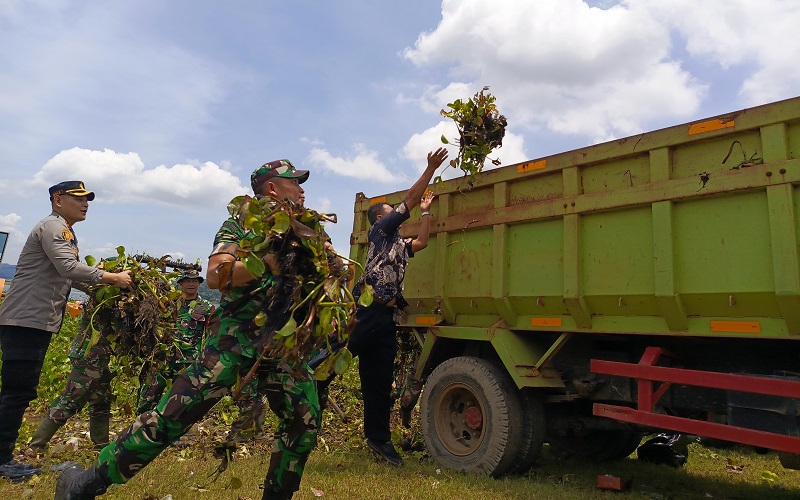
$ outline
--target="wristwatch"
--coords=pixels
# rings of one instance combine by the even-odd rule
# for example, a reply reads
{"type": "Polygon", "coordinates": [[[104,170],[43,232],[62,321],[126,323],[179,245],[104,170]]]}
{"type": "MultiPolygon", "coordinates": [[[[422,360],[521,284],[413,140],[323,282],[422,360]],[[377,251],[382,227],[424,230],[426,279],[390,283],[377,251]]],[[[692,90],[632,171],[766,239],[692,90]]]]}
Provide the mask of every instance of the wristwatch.
{"type": "Polygon", "coordinates": [[[421,213],[421,217],[426,215],[430,216],[431,215],[429,211],[424,211],[421,213]]]}

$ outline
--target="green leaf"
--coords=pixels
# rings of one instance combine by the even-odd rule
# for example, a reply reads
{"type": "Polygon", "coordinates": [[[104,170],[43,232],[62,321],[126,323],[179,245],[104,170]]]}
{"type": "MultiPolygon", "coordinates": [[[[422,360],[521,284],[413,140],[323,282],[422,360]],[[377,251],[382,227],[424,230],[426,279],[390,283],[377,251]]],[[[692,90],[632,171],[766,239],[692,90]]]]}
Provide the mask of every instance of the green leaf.
{"type": "Polygon", "coordinates": [[[88,255],[84,258],[88,266],[94,267],[97,261],[96,262],[96,258],[90,255],[88,255]]]}
{"type": "Polygon", "coordinates": [[[290,217],[288,213],[284,211],[279,211],[274,214],[274,224],[270,231],[277,234],[283,234],[289,229],[290,225],[290,217]]]}
{"type": "Polygon", "coordinates": [[[282,337],[286,337],[294,333],[297,328],[297,323],[294,318],[290,318],[284,326],[276,333],[274,338],[282,337]]]}
{"type": "Polygon", "coordinates": [[[772,483],[773,482],[779,478],[779,476],[773,472],[768,470],[764,470],[761,476],[762,480],[768,483],[772,483]]]}
{"type": "Polygon", "coordinates": [[[123,246],[117,246],[116,249],[119,258],[124,258],[125,254],[125,247],[123,246]]]}
{"type": "Polygon", "coordinates": [[[237,217],[239,213],[240,208],[245,210],[249,207],[249,203],[246,203],[243,207],[243,203],[245,203],[245,200],[249,199],[249,196],[245,195],[241,195],[233,198],[228,204],[227,207],[228,213],[233,217],[237,217]]]}
{"type": "Polygon", "coordinates": [[[441,138],[441,142],[445,144],[450,144],[450,143],[446,137],[444,136],[446,135],[442,135],[441,138]]]}
{"type": "Polygon", "coordinates": [[[267,318],[267,316],[265,312],[261,311],[256,315],[254,319],[254,323],[259,327],[263,326],[266,322],[267,318]]]}
{"type": "Polygon", "coordinates": [[[245,217],[243,224],[244,228],[251,229],[256,221],[258,221],[258,217],[252,213],[248,213],[245,217]]]}
{"type": "Polygon", "coordinates": [[[325,284],[323,286],[326,296],[332,301],[336,301],[340,296],[340,284],[338,280],[331,278],[326,280],[325,284]]]}
{"type": "Polygon", "coordinates": [[[316,380],[321,381],[327,380],[333,372],[334,367],[336,360],[336,356],[329,356],[316,368],[313,374],[313,378],[316,380]]]}
{"type": "Polygon", "coordinates": [[[99,331],[92,326],[91,327],[91,334],[90,341],[87,347],[87,351],[92,347],[98,343],[100,338],[100,331],[99,331]]]}
{"type": "Polygon", "coordinates": [[[369,307],[372,304],[374,295],[374,290],[372,286],[365,283],[361,294],[358,301],[358,305],[365,307],[369,307]]]}
{"type": "Polygon", "coordinates": [[[293,335],[286,336],[284,341],[284,345],[287,349],[291,349],[295,346],[296,340],[296,335],[292,334],[293,335]]]}
{"type": "Polygon", "coordinates": [[[257,278],[261,277],[265,273],[266,267],[265,263],[257,256],[253,254],[249,254],[241,258],[241,261],[251,276],[257,278]]]}
{"type": "Polygon", "coordinates": [[[322,329],[323,334],[329,333],[333,331],[333,316],[331,307],[322,307],[319,311],[319,323],[322,329]]]}
{"type": "Polygon", "coordinates": [[[352,355],[347,348],[343,348],[336,356],[336,362],[335,360],[334,370],[336,374],[340,374],[344,372],[350,365],[352,361],[352,355]]]}

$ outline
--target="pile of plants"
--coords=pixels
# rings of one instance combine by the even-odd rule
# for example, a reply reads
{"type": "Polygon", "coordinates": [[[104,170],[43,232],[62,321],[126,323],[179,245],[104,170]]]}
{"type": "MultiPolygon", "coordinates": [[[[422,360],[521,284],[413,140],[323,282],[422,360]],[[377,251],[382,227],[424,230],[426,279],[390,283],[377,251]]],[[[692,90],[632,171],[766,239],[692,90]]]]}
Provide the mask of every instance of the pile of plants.
{"type": "MultiPolygon", "coordinates": [[[[304,362],[325,346],[332,352],[331,341],[336,338],[341,345],[347,342],[356,303],[346,285],[350,275],[342,257],[335,255],[327,244],[327,237],[322,224],[327,221],[336,222],[335,215],[323,214],[294,204],[290,201],[277,201],[267,197],[245,195],[234,198],[228,205],[229,214],[244,228],[251,231],[254,237],[240,241],[237,256],[252,276],[263,281],[255,293],[262,294],[262,309],[254,320],[260,331],[260,359],[280,359],[292,366],[297,361],[304,362]],[[280,269],[268,269],[265,260],[280,269]]],[[[332,373],[342,373],[349,365],[353,356],[344,348],[328,357],[314,372],[317,379],[327,378],[332,373]]],[[[229,282],[234,262],[229,262],[218,270],[221,283],[229,282]]],[[[245,386],[258,370],[258,362],[240,385],[245,386]]],[[[370,289],[364,294],[362,304],[371,301],[372,294],[370,289]]]]}
{"type": "Polygon", "coordinates": [[[101,336],[111,343],[115,354],[114,364],[124,371],[137,371],[153,362],[163,352],[168,350],[177,320],[177,300],[181,295],[181,291],[172,285],[172,281],[178,274],[177,268],[200,268],[195,264],[177,263],[169,260],[170,256],[155,258],[139,255],[126,255],[124,247],[119,246],[115,257],[102,259],[98,264],[93,256],[87,256],[85,260],[90,265],[97,265],[108,272],[130,271],[133,282],[132,289],[122,289],[115,285],[106,284],[92,285],[87,291],[88,298],[84,304],[84,320],[87,325],[89,347],[96,344],[101,336]]]}
{"type": "MultiPolygon", "coordinates": [[[[464,172],[464,176],[469,176],[469,183],[471,187],[477,173],[481,171],[488,156],[495,148],[501,147],[507,124],[506,117],[500,114],[495,103],[496,97],[486,91],[490,88],[486,86],[470,99],[464,100],[459,99],[446,105],[450,109],[439,111],[442,115],[453,120],[458,128],[459,138],[456,142],[459,148],[458,155],[450,161],[449,165],[464,172]]],[[[440,140],[445,144],[452,144],[443,134],[440,140]]],[[[494,165],[500,165],[500,159],[491,159],[494,165]]],[[[441,174],[434,179],[435,182],[442,182],[441,174]]]]}

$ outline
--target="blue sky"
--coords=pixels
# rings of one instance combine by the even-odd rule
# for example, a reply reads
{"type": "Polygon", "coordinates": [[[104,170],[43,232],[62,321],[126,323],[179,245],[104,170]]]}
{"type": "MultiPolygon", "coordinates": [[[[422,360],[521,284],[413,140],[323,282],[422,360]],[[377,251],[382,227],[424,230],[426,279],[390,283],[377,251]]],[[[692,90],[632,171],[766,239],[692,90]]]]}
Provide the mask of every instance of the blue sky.
{"type": "Polygon", "coordinates": [[[579,0],[407,0],[403,2],[336,1],[198,1],[0,0],[0,230],[11,233],[3,262],[15,263],[30,228],[50,211],[47,187],[63,180],[80,179],[97,194],[86,220],[76,225],[82,255],[108,256],[118,244],[135,251],[205,262],[231,197],[249,192],[249,173],[264,162],[284,158],[313,172],[305,186],[307,207],[339,215],[339,223],[328,227],[336,249],[347,255],[356,192],[374,196],[408,188],[424,166],[426,153],[440,146],[439,136],[456,137],[454,125],[438,114],[448,101],[468,98],[486,84],[509,123],[504,146],[494,154],[505,165],[798,95],[800,69],[794,58],[800,51],[800,12],[795,2],[776,0],[645,0],[583,2],[579,0]]]}

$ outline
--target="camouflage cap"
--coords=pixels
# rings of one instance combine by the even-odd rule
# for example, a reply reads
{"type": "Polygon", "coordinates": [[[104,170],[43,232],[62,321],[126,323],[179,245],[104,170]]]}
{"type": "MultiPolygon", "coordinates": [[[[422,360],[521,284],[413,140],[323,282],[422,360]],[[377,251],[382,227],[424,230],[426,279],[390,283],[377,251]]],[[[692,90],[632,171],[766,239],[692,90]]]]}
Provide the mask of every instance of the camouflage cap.
{"type": "Polygon", "coordinates": [[[251,186],[255,194],[258,190],[264,183],[275,177],[288,178],[297,178],[299,183],[305,182],[309,176],[309,170],[297,170],[289,160],[284,159],[280,160],[276,160],[266,163],[251,173],[251,186]]]}
{"type": "Polygon", "coordinates": [[[189,279],[197,279],[201,284],[205,279],[199,275],[198,271],[194,269],[189,269],[181,272],[176,280],[179,284],[182,280],[189,279]]]}

